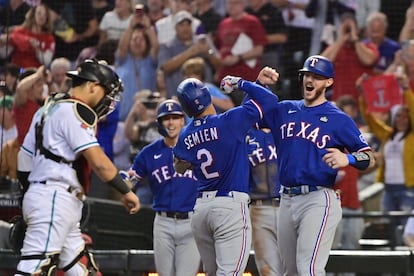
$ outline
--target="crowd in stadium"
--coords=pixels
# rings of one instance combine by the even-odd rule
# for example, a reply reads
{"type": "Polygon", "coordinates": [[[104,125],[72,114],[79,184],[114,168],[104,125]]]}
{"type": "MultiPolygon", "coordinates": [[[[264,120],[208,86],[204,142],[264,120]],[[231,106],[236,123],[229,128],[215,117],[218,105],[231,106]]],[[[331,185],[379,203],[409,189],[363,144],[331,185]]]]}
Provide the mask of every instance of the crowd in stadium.
{"type": "MultiPolygon", "coordinates": [[[[384,189],[379,211],[410,211],[414,209],[414,76],[414,6],[411,1],[365,0],[84,0],[0,0],[0,110],[1,126],[0,131],[1,159],[0,176],[5,184],[17,181],[17,155],[35,113],[42,105],[45,98],[54,92],[67,92],[71,85],[71,79],[65,75],[67,71],[74,70],[87,59],[105,60],[119,76],[124,86],[122,97],[114,112],[98,123],[97,137],[100,145],[119,170],[129,170],[136,155],[146,146],[160,137],[156,118],[158,104],[167,99],[176,99],[177,86],[186,78],[196,78],[208,85],[216,111],[221,113],[240,104],[244,96],[242,92],[225,95],[219,89],[220,80],[228,74],[254,82],[263,66],[273,67],[281,74],[278,82],[269,88],[282,99],[302,99],[298,71],[309,55],[321,55],[334,62],[335,82],[327,94],[328,98],[355,121],[376,155],[377,166],[372,170],[361,173],[351,166],[338,171],[336,187],[341,193],[343,213],[351,214],[364,212],[357,193],[375,182],[384,183],[384,189]],[[404,88],[398,80],[402,77],[409,79],[404,88]]],[[[351,218],[343,220],[334,242],[334,248],[356,249],[364,228],[364,219],[351,218]]],[[[93,172],[90,178],[89,198],[120,199],[119,192],[104,184],[93,172]]],[[[152,194],[144,179],[136,191],[142,205],[152,205],[152,194]]],[[[414,222],[409,219],[404,235],[405,244],[414,248],[414,222]]],[[[405,219],[400,221],[401,225],[407,224],[405,219]]]]}

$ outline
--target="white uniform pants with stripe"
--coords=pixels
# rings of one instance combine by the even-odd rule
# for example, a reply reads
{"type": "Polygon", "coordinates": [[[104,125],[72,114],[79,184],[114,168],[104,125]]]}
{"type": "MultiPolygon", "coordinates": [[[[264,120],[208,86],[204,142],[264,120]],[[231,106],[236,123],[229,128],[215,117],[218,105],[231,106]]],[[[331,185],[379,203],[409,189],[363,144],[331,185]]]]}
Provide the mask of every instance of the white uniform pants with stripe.
{"type": "MultiPolygon", "coordinates": [[[[23,247],[21,251],[23,256],[46,254],[60,253],[60,260],[59,267],[64,267],[73,261],[84,248],[84,242],[81,235],[80,225],[83,203],[62,186],[42,184],[31,184],[24,197],[23,204],[23,215],[28,226],[25,237],[23,247]]],[[[45,263],[48,259],[40,260],[36,259],[34,260],[21,260],[18,265],[17,269],[24,272],[32,273],[38,270],[40,266],[45,263]]],[[[76,265],[64,275],[80,275],[81,272],[85,273],[84,269],[76,265]]]]}
{"type": "Polygon", "coordinates": [[[200,256],[191,229],[191,218],[187,219],[179,220],[172,218],[161,216],[157,214],[154,221],[154,228],[153,232],[154,242],[154,254],[156,269],[157,273],[161,276],[192,276],[196,275],[200,267],[200,256]]]}
{"type": "Polygon", "coordinates": [[[279,248],[286,275],[293,276],[297,275],[304,276],[325,276],[325,269],[329,256],[337,226],[340,221],[342,216],[342,212],[339,195],[333,190],[328,188],[324,188],[307,194],[292,196],[282,194],[279,212],[278,233],[279,248]]]}
{"type": "Polygon", "coordinates": [[[251,238],[252,233],[250,217],[248,207],[249,197],[246,193],[233,192],[233,197],[221,197],[201,198],[197,199],[191,224],[193,232],[201,257],[202,262],[207,276],[223,276],[234,275],[232,276],[242,275],[246,267],[249,257],[251,246],[251,238]]]}

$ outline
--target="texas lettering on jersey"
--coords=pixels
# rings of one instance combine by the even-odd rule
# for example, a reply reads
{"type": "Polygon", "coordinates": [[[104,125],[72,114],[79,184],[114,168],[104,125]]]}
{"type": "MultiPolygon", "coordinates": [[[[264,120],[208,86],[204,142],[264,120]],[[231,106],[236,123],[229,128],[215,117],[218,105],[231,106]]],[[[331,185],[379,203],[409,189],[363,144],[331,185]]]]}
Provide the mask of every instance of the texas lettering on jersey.
{"type": "Polygon", "coordinates": [[[267,145],[267,152],[264,147],[260,147],[260,145],[258,142],[254,142],[254,140],[249,141],[249,146],[256,146],[256,149],[252,151],[249,155],[249,160],[252,166],[254,167],[258,165],[267,161],[276,160],[277,158],[276,150],[276,146],[272,145],[267,145]]]}
{"type": "MultiPolygon", "coordinates": [[[[281,134],[281,139],[287,139],[297,137],[305,139],[310,141],[316,145],[320,149],[326,148],[327,142],[332,139],[329,134],[321,134],[321,126],[314,126],[310,123],[304,122],[300,122],[299,128],[297,128],[298,122],[289,122],[283,124],[280,126],[281,134]]],[[[320,120],[323,120],[322,116],[320,120]]]]}
{"type": "Polygon", "coordinates": [[[160,184],[169,180],[172,178],[176,178],[180,177],[181,178],[185,177],[186,178],[190,178],[196,181],[197,181],[196,177],[193,175],[193,171],[188,169],[185,173],[181,174],[176,172],[169,169],[169,166],[165,165],[152,171],[151,175],[156,179],[159,184],[160,184]]]}

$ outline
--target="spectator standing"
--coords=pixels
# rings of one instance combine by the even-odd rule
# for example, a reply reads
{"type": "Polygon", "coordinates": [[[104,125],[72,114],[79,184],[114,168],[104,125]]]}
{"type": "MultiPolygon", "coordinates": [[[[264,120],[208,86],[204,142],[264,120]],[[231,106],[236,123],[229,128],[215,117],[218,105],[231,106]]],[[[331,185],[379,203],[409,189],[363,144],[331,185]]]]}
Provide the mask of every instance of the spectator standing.
{"type": "Polygon", "coordinates": [[[365,43],[373,42],[377,46],[380,56],[378,61],[374,69],[376,73],[381,73],[385,71],[392,63],[394,59],[395,53],[401,48],[398,42],[387,37],[386,36],[387,31],[388,27],[388,20],[385,14],[380,12],[376,12],[369,15],[366,20],[366,32],[367,38],[362,41],[365,43]]]}
{"type": "Polygon", "coordinates": [[[125,88],[124,96],[120,103],[120,112],[119,119],[124,122],[134,102],[134,95],[139,91],[147,89],[152,91],[156,91],[156,73],[158,62],[158,52],[159,46],[156,34],[148,16],[135,14],[132,19],[129,26],[120,39],[115,56],[116,70],[120,77],[123,81],[125,88]]]}
{"type": "Polygon", "coordinates": [[[322,52],[322,56],[326,57],[333,62],[336,75],[335,82],[333,85],[333,91],[331,100],[336,101],[341,95],[350,94],[357,102],[359,94],[355,85],[356,80],[364,73],[373,74],[373,70],[379,59],[379,53],[375,44],[371,42],[364,42],[359,39],[358,30],[354,15],[350,13],[344,13],[341,18],[341,24],[338,32],[338,36],[334,43],[322,52]]]}
{"type": "Polygon", "coordinates": [[[61,92],[66,92],[69,90],[70,86],[70,79],[66,76],[66,72],[67,72],[71,69],[71,65],[69,60],[65,58],[61,57],[63,58],[57,58],[52,61],[50,68],[51,75],[52,81],[52,91],[61,92]]]}
{"type": "Polygon", "coordinates": [[[195,39],[191,28],[194,18],[188,11],[179,11],[174,15],[175,35],[173,39],[167,43],[161,44],[158,56],[159,64],[159,69],[162,70],[166,84],[167,98],[170,98],[176,94],[176,89],[179,83],[183,80],[183,76],[181,68],[185,61],[194,57],[201,57],[206,60],[205,73],[205,80],[211,82],[213,79],[213,69],[219,60],[211,50],[210,46],[206,38],[198,39],[200,40],[195,39]]]}
{"type": "Polygon", "coordinates": [[[223,19],[220,23],[216,33],[215,43],[220,54],[221,62],[217,74],[217,79],[220,80],[227,75],[236,75],[251,81],[255,80],[262,67],[261,60],[264,49],[267,43],[266,32],[258,18],[245,12],[246,0],[226,0],[227,12],[229,16],[223,19]]]}
{"type": "Polygon", "coordinates": [[[44,99],[43,94],[44,86],[51,77],[44,66],[40,66],[37,70],[33,69],[26,69],[19,77],[19,82],[17,86],[14,101],[13,112],[16,124],[18,136],[19,145],[22,145],[25,136],[29,128],[33,116],[42,104],[44,99]]]}
{"type": "Polygon", "coordinates": [[[409,85],[406,75],[401,75],[400,84],[403,90],[403,95],[407,105],[396,105],[391,110],[391,125],[388,125],[369,112],[367,112],[366,103],[362,95],[360,98],[360,109],[362,117],[371,131],[381,142],[381,147],[382,156],[376,180],[385,184],[385,188],[382,200],[382,211],[411,211],[414,207],[414,173],[411,168],[414,163],[413,145],[414,143],[414,130],[413,126],[414,118],[414,95],[409,85]]]}
{"type": "Polygon", "coordinates": [[[43,4],[31,8],[28,12],[25,20],[22,25],[14,29],[10,36],[10,41],[7,41],[8,37],[3,34],[0,38],[0,44],[9,43],[11,52],[11,62],[17,65],[21,68],[38,67],[42,65],[48,66],[52,60],[55,50],[55,40],[52,31],[52,23],[49,8],[43,4]]]}
{"type": "Polygon", "coordinates": [[[131,169],[138,181],[146,177],[153,193],[153,200],[152,207],[156,214],[154,221],[154,255],[156,270],[159,275],[172,276],[195,276],[200,268],[200,257],[191,229],[191,222],[197,191],[197,181],[192,170],[181,174],[176,173],[173,164],[173,154],[172,150],[178,139],[179,134],[185,123],[184,113],[180,104],[173,100],[167,100],[160,103],[157,112],[157,123],[159,132],[163,137],[156,140],[142,149],[134,159],[131,169]]]}
{"type": "Polygon", "coordinates": [[[98,45],[101,45],[104,41],[109,40],[119,40],[124,32],[130,25],[131,20],[133,16],[134,9],[133,0],[115,0],[115,8],[111,11],[106,12],[103,17],[99,24],[100,36],[99,40],[98,45]]]}
{"type": "Polygon", "coordinates": [[[277,7],[273,5],[269,2],[265,0],[248,0],[248,6],[246,10],[249,14],[256,16],[262,24],[265,30],[268,43],[265,47],[263,54],[261,58],[261,64],[264,66],[269,66],[273,68],[277,68],[281,67],[280,62],[283,46],[287,41],[288,37],[287,30],[281,11],[277,7]]]}
{"type": "Polygon", "coordinates": [[[269,129],[265,128],[261,129],[252,128],[248,133],[247,138],[249,158],[251,168],[249,186],[251,201],[249,206],[252,225],[252,243],[255,254],[255,263],[261,276],[270,275],[283,275],[283,266],[281,262],[277,236],[277,224],[280,200],[280,184],[277,179],[277,160],[276,149],[273,137],[269,129]]]}

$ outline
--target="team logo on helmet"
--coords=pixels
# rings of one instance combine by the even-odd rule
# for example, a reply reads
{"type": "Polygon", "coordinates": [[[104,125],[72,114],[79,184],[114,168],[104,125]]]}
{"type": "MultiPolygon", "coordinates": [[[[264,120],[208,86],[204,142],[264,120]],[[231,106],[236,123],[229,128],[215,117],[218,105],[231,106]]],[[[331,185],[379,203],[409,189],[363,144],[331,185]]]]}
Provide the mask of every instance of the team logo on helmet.
{"type": "Polygon", "coordinates": [[[207,87],[200,80],[193,78],[189,78],[182,81],[179,85],[177,89],[177,96],[184,110],[188,116],[193,117],[203,112],[211,103],[211,98],[210,93],[207,87]]]}
{"type": "Polygon", "coordinates": [[[332,62],[327,58],[323,56],[318,55],[314,55],[307,58],[303,64],[303,68],[299,70],[299,76],[301,76],[306,72],[314,73],[323,76],[327,78],[333,78],[334,76],[334,68],[332,62]]]}
{"type": "Polygon", "coordinates": [[[166,137],[168,134],[168,132],[165,128],[162,123],[162,118],[169,115],[177,115],[184,116],[184,112],[180,103],[174,100],[168,99],[170,100],[166,100],[159,104],[159,106],[157,112],[157,121],[158,131],[162,136],[166,137]]]}

